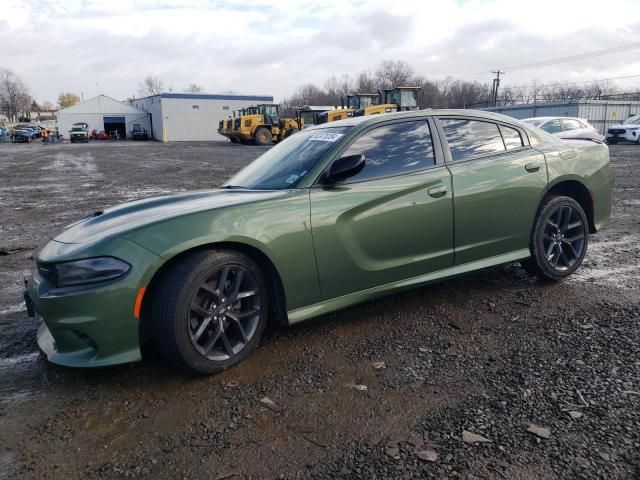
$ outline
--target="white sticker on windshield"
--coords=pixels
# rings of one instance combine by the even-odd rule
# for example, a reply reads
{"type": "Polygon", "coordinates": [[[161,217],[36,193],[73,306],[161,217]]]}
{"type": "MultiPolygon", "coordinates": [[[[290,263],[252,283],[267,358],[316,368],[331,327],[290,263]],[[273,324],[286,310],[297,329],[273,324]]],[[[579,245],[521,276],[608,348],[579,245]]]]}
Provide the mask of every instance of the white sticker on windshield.
{"type": "Polygon", "coordinates": [[[296,182],[298,180],[299,176],[295,174],[290,175],[285,181],[288,184],[292,184],[296,182]]]}
{"type": "Polygon", "coordinates": [[[327,132],[318,132],[308,139],[311,141],[315,141],[334,142],[345,135],[343,133],[327,132]]]}

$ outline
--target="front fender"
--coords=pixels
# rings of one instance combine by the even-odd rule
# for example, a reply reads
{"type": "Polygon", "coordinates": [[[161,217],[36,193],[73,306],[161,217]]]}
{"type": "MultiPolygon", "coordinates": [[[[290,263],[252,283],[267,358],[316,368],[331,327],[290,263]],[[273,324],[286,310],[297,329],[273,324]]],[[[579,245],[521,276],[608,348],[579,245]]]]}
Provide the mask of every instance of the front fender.
{"type": "Polygon", "coordinates": [[[213,244],[228,242],[243,244],[257,249],[270,259],[281,277],[289,310],[319,302],[321,298],[311,233],[308,190],[301,190],[298,194],[268,201],[234,206],[196,213],[166,220],[126,234],[128,239],[157,254],[161,259],[149,266],[143,280],[148,283],[163,264],[178,255],[193,249],[213,244]]]}

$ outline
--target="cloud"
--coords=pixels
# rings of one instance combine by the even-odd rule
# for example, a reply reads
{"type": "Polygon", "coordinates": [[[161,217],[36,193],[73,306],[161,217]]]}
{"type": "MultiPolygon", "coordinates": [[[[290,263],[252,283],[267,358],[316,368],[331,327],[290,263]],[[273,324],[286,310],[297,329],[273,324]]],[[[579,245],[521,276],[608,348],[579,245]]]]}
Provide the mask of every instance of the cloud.
{"type": "MultiPolygon", "coordinates": [[[[24,0],[7,4],[0,11],[0,66],[14,70],[31,87],[32,95],[41,100],[54,100],[61,91],[83,92],[86,98],[100,92],[122,99],[136,92],[141,79],[148,73],[160,76],[166,84],[179,91],[194,81],[210,92],[229,91],[272,94],[279,99],[289,96],[298,85],[311,82],[322,85],[329,76],[375,68],[384,59],[402,59],[413,65],[417,71],[430,78],[465,77],[487,82],[491,77],[490,70],[633,43],[640,37],[640,24],[631,12],[638,11],[633,0],[609,0],[605,9],[599,1],[587,0],[581,2],[488,0],[417,2],[405,0],[315,0],[247,1],[207,0],[109,1],[85,0],[58,2],[24,0]]],[[[555,80],[577,81],[635,74],[640,68],[638,50],[625,53],[527,71],[507,72],[502,85],[555,80]]]]}

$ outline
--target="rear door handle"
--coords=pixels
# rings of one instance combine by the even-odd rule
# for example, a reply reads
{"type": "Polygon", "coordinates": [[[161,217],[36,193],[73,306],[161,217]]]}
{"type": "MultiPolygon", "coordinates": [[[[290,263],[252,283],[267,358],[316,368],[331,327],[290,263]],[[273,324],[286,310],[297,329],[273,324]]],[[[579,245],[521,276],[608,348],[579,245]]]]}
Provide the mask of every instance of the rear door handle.
{"type": "Polygon", "coordinates": [[[428,190],[429,197],[430,196],[434,198],[438,198],[441,197],[447,193],[447,189],[446,186],[440,186],[433,187],[428,190]]]}
{"type": "Polygon", "coordinates": [[[541,166],[537,163],[533,162],[531,163],[527,163],[525,166],[525,170],[528,172],[535,172],[539,171],[540,167],[541,166]]]}

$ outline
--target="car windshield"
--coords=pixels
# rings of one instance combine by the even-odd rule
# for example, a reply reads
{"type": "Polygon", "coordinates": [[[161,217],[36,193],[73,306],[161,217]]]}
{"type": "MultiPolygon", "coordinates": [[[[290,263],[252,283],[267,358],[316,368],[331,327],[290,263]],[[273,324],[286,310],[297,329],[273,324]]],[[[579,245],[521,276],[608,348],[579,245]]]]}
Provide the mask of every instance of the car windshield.
{"type": "Polygon", "coordinates": [[[535,119],[526,119],[522,121],[536,127],[537,127],[545,120],[535,119]]]}
{"type": "Polygon", "coordinates": [[[329,128],[306,130],[299,132],[273,147],[242,170],[228,181],[223,187],[230,188],[242,188],[266,190],[275,190],[295,188],[305,176],[323,156],[351,127],[334,127],[329,128]]]}
{"type": "Polygon", "coordinates": [[[640,124],[640,115],[636,115],[629,118],[625,121],[622,123],[627,124],[640,124]]]}

